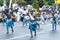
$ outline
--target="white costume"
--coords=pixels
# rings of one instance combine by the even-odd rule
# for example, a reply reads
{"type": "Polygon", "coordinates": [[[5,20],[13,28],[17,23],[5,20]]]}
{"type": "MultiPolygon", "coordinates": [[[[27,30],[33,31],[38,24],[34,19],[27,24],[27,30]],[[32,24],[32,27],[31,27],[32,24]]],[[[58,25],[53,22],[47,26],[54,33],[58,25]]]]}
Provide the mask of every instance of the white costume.
{"type": "Polygon", "coordinates": [[[23,14],[26,15],[28,12],[28,10],[23,10],[23,14]]]}
{"type": "Polygon", "coordinates": [[[29,15],[31,20],[35,20],[33,16],[30,14],[29,15]]]}
{"type": "Polygon", "coordinates": [[[23,17],[27,20],[29,20],[31,18],[28,16],[23,17]]]}
{"type": "Polygon", "coordinates": [[[20,18],[20,13],[18,11],[16,15],[17,22],[19,22],[20,18]]]}

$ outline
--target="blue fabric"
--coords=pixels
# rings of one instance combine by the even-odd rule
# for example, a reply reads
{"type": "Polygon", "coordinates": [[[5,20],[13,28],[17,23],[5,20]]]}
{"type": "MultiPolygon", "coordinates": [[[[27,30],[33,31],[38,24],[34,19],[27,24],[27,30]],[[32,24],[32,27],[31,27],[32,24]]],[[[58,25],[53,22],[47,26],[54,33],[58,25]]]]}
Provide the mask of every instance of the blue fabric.
{"type": "Polygon", "coordinates": [[[32,30],[33,24],[34,23],[30,23],[29,25],[29,29],[32,30]]]}
{"type": "Polygon", "coordinates": [[[36,29],[37,27],[37,25],[39,25],[35,20],[34,22],[29,24],[29,28],[32,29],[36,29]]]}
{"type": "Polygon", "coordinates": [[[24,24],[28,21],[26,19],[23,19],[23,24],[24,24]]]}
{"type": "Polygon", "coordinates": [[[53,20],[52,24],[52,28],[53,30],[55,26],[56,28],[56,24],[53,20]]]}
{"type": "Polygon", "coordinates": [[[2,22],[5,23],[6,22],[6,18],[2,18],[2,22]]]}
{"type": "Polygon", "coordinates": [[[23,25],[27,23],[29,20],[23,19],[23,25]]]}
{"type": "Polygon", "coordinates": [[[33,23],[30,23],[29,26],[31,36],[32,34],[33,30],[32,26],[33,28],[33,23]]]}
{"type": "Polygon", "coordinates": [[[37,24],[38,23],[34,22],[29,24],[30,33],[32,36],[33,30],[35,33],[37,25],[37,24]]]}
{"type": "Polygon", "coordinates": [[[58,16],[55,16],[56,20],[57,22],[58,20],[58,16]]]}
{"type": "Polygon", "coordinates": [[[14,25],[14,21],[13,23],[12,19],[7,19],[6,22],[6,27],[8,32],[9,27],[13,27],[14,25]]]}
{"type": "Polygon", "coordinates": [[[7,19],[6,21],[6,25],[7,27],[14,26],[14,24],[12,20],[13,19],[7,19]]]}
{"type": "Polygon", "coordinates": [[[36,29],[32,30],[31,28],[30,32],[31,36],[34,34],[32,34],[34,30],[35,33],[36,29]]]}
{"type": "Polygon", "coordinates": [[[34,23],[35,28],[36,27],[37,29],[37,27],[39,24],[39,22],[38,24],[36,20],[34,23]]]}

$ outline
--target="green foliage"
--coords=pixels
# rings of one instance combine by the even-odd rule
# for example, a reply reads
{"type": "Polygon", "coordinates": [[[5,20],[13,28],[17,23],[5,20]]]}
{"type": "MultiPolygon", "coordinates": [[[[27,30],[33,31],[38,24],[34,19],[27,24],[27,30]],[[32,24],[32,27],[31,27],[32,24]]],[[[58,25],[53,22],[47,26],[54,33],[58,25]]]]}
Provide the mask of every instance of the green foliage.
{"type": "MultiPolygon", "coordinates": [[[[54,0],[17,0],[17,3],[23,5],[31,4],[34,8],[38,8],[43,6],[44,5],[48,5],[46,4],[54,6],[54,0]]],[[[10,0],[5,0],[7,1],[7,6],[8,4],[9,6],[10,0]]],[[[0,5],[3,4],[3,0],[0,0],[0,5]]]]}
{"type": "Polygon", "coordinates": [[[33,7],[35,8],[39,8],[38,0],[34,0],[32,4],[33,7]]]}
{"type": "Polygon", "coordinates": [[[48,5],[53,5],[54,4],[54,0],[44,0],[46,1],[48,5]]]}
{"type": "Polygon", "coordinates": [[[10,0],[6,0],[7,7],[8,5],[9,7],[10,0]]]}
{"type": "Polygon", "coordinates": [[[44,5],[44,1],[42,0],[38,0],[39,7],[42,7],[44,5]]]}
{"type": "Polygon", "coordinates": [[[3,0],[0,0],[0,5],[4,4],[3,3],[3,0]]]}
{"type": "Polygon", "coordinates": [[[26,1],[24,0],[17,0],[17,2],[19,5],[23,4],[21,5],[26,5],[26,1]]]}

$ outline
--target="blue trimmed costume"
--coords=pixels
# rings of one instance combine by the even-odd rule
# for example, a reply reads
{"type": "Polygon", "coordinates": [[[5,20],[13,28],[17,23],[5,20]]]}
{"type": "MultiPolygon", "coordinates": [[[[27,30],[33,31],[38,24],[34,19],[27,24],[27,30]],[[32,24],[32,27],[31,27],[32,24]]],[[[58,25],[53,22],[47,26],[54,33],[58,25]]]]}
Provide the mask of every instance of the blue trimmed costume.
{"type": "Polygon", "coordinates": [[[35,20],[32,24],[32,21],[29,25],[30,33],[32,38],[33,34],[32,34],[34,30],[35,34],[36,37],[36,34],[37,25],[39,25],[35,20]]]}
{"type": "Polygon", "coordinates": [[[52,29],[53,31],[56,30],[56,19],[57,18],[53,17],[52,25],[52,29]]]}
{"type": "Polygon", "coordinates": [[[6,22],[6,18],[2,18],[2,22],[5,23],[6,22]]]}
{"type": "Polygon", "coordinates": [[[13,23],[12,19],[6,19],[6,24],[7,34],[9,31],[9,27],[11,27],[13,33],[13,31],[14,21],[13,23]]]}

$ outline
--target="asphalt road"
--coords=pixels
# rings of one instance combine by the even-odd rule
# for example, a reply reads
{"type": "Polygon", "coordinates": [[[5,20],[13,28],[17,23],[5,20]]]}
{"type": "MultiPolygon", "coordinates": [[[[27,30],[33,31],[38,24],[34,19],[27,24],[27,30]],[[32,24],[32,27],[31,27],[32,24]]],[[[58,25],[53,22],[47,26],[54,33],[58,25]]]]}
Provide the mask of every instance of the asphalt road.
{"type": "Polygon", "coordinates": [[[0,23],[0,40],[60,40],[60,25],[57,25],[57,30],[56,31],[52,31],[52,27],[50,22],[46,22],[46,24],[41,24],[40,26],[42,27],[39,29],[37,29],[37,36],[32,38],[30,38],[30,33],[28,27],[29,29],[29,26],[25,26],[25,27],[22,26],[22,22],[16,23],[15,21],[14,32],[13,34],[11,31],[11,29],[9,29],[9,34],[6,34],[6,27],[2,25],[4,24],[0,23]]]}

